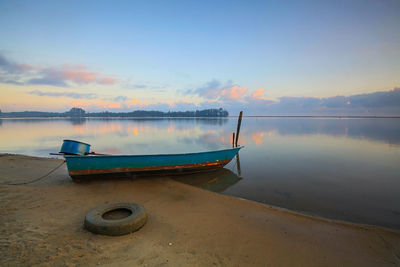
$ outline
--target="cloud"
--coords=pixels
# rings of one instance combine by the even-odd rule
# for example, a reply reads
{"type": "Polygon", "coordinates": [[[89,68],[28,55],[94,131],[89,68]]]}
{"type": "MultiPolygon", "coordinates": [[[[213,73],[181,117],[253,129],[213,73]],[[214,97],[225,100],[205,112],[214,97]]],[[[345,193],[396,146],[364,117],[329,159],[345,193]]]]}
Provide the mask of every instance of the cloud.
{"type": "Polygon", "coordinates": [[[347,106],[348,104],[348,98],[344,96],[336,96],[327,98],[321,100],[321,105],[325,106],[328,108],[343,108],[347,106]]]}
{"type": "Polygon", "coordinates": [[[184,91],[184,95],[194,95],[203,98],[203,102],[197,105],[201,107],[218,104],[234,114],[241,110],[245,110],[247,114],[258,115],[376,115],[400,115],[400,87],[396,87],[392,90],[387,91],[347,96],[336,96],[323,98],[315,97],[297,97],[285,96],[277,98],[268,98],[265,89],[261,88],[251,91],[246,87],[241,87],[230,80],[224,84],[218,80],[213,79],[198,88],[184,91]]]}
{"type": "Polygon", "coordinates": [[[147,85],[141,84],[136,84],[132,85],[128,85],[127,87],[133,89],[144,89],[148,87],[147,85]]]}
{"type": "Polygon", "coordinates": [[[114,97],[112,100],[112,101],[119,102],[123,102],[128,100],[129,98],[125,96],[116,96],[118,97],[114,97]]]}
{"type": "Polygon", "coordinates": [[[64,92],[60,93],[35,91],[31,94],[53,96],[64,96],[80,98],[72,103],[92,111],[98,111],[111,110],[117,112],[124,112],[138,110],[181,111],[222,107],[230,112],[230,114],[237,114],[240,110],[244,111],[246,115],[400,115],[400,87],[389,91],[355,95],[351,96],[337,96],[325,98],[311,97],[290,97],[286,96],[275,99],[269,99],[263,96],[266,93],[264,89],[258,89],[251,92],[240,87],[232,86],[230,90],[224,89],[225,93],[221,95],[226,97],[227,101],[223,102],[216,101],[212,99],[206,99],[202,102],[196,103],[188,99],[182,99],[174,101],[145,101],[135,98],[130,98],[126,96],[118,96],[114,98],[97,100],[95,95],[82,95],[64,92]]]}
{"type": "MultiPolygon", "coordinates": [[[[65,80],[69,81],[73,81],[76,83],[81,84],[85,84],[93,82],[97,80],[98,79],[99,73],[72,69],[67,69],[63,70],[60,70],[57,74],[56,71],[53,71],[56,75],[65,80]]],[[[101,79],[100,83],[103,81],[101,79]]]]}
{"type": "Polygon", "coordinates": [[[11,68],[11,69],[13,68],[13,64],[7,60],[4,56],[0,54],[0,68],[2,69],[6,69],[6,70],[11,68]]]}
{"type": "Polygon", "coordinates": [[[243,87],[242,88],[236,85],[233,86],[228,88],[223,89],[220,93],[220,98],[223,99],[234,101],[239,100],[247,93],[248,89],[243,87]]]}
{"type": "MultiPolygon", "coordinates": [[[[394,115],[400,115],[400,88],[395,88],[389,91],[355,95],[351,96],[337,96],[324,98],[312,97],[293,97],[287,96],[276,98],[266,98],[266,90],[261,88],[251,91],[244,87],[239,87],[238,85],[226,86],[228,83],[223,84],[214,80],[192,91],[211,98],[204,98],[202,102],[194,102],[189,99],[185,99],[164,101],[146,101],[122,95],[106,99],[90,99],[93,95],[87,95],[86,100],[80,99],[83,108],[87,108],[91,110],[104,111],[104,109],[110,109],[117,112],[125,112],[135,110],[143,110],[180,111],[223,107],[228,110],[231,114],[237,114],[241,109],[248,115],[394,115]],[[211,97],[210,90],[215,89],[212,99],[211,97]]],[[[75,96],[65,93],[59,93],[71,97],[75,96]]],[[[41,92],[41,94],[51,95],[46,93],[41,92]]]]}
{"type": "Polygon", "coordinates": [[[1,77],[0,79],[0,83],[12,84],[17,85],[24,85],[24,83],[22,82],[20,82],[16,80],[3,80],[1,77]]]}
{"type": "Polygon", "coordinates": [[[11,61],[1,54],[0,55],[0,75],[1,73],[0,82],[21,85],[47,85],[63,87],[68,87],[71,83],[80,85],[85,84],[90,84],[111,85],[117,83],[118,79],[108,76],[98,72],[89,71],[85,65],[76,65],[64,64],[57,66],[52,66],[44,68],[42,67],[35,67],[29,64],[19,64],[11,61]]]}
{"type": "Polygon", "coordinates": [[[81,65],[75,66],[63,65],[59,67],[51,67],[40,70],[37,74],[41,78],[34,78],[27,81],[27,84],[36,84],[49,85],[60,86],[64,87],[68,86],[68,82],[73,82],[77,84],[87,84],[95,82],[98,83],[102,83],[99,79],[100,74],[95,72],[91,72],[83,70],[81,65]]]}
{"type": "MultiPolygon", "coordinates": [[[[337,96],[324,98],[312,97],[282,97],[278,98],[274,101],[268,101],[268,99],[261,100],[253,97],[254,93],[251,98],[246,98],[246,105],[238,107],[234,105],[226,106],[229,111],[237,112],[241,109],[245,109],[248,114],[259,115],[400,115],[400,88],[396,86],[393,90],[347,96],[337,96]]],[[[255,91],[257,97],[259,92],[255,91]]]]}
{"type": "Polygon", "coordinates": [[[254,98],[262,98],[261,96],[265,91],[264,89],[260,88],[258,89],[254,92],[253,93],[251,96],[254,98]]]}
{"type": "Polygon", "coordinates": [[[25,83],[22,84],[37,85],[49,85],[61,87],[68,87],[68,84],[64,81],[60,79],[52,77],[44,77],[40,78],[34,78],[29,80],[25,83]]]}
{"type": "Polygon", "coordinates": [[[348,103],[349,101],[351,106],[359,106],[368,108],[375,107],[396,106],[400,106],[400,88],[396,86],[393,90],[384,92],[378,92],[367,94],[363,94],[355,95],[348,97],[348,103]]]}
{"type": "Polygon", "coordinates": [[[49,92],[43,92],[36,90],[29,93],[37,95],[56,96],[64,96],[71,97],[76,96],[77,100],[71,101],[71,107],[80,107],[88,110],[89,111],[101,111],[110,110],[114,112],[127,112],[135,110],[149,110],[170,111],[195,110],[200,108],[191,101],[185,99],[174,101],[166,101],[162,102],[152,101],[145,101],[139,100],[135,98],[129,98],[125,96],[119,96],[112,99],[95,99],[98,97],[95,95],[82,95],[82,97],[78,97],[78,94],[74,94],[49,92]],[[82,99],[85,97],[87,99],[82,99]]]}
{"type": "Polygon", "coordinates": [[[115,84],[117,81],[117,79],[110,77],[107,77],[103,78],[100,82],[101,84],[108,85],[115,84]]]}
{"type": "Polygon", "coordinates": [[[197,105],[202,108],[218,104],[234,114],[243,109],[247,114],[258,115],[400,115],[400,87],[396,87],[392,90],[387,91],[347,96],[336,96],[323,98],[315,97],[297,97],[285,96],[277,98],[268,98],[265,89],[261,88],[251,91],[246,87],[241,87],[230,80],[224,84],[218,80],[213,79],[196,89],[188,90],[183,93],[186,95],[195,95],[203,98],[203,102],[197,105]]]}
{"type": "Polygon", "coordinates": [[[121,108],[121,103],[111,101],[99,100],[86,100],[84,101],[80,99],[76,100],[71,103],[71,107],[80,107],[85,109],[89,109],[93,111],[104,111],[108,109],[116,109],[121,108]]]}
{"type": "Polygon", "coordinates": [[[154,91],[158,91],[160,92],[164,91],[163,89],[167,88],[167,85],[154,85],[150,83],[144,84],[145,83],[135,84],[127,83],[123,85],[124,88],[129,89],[150,89],[154,91]]]}
{"type": "Polygon", "coordinates": [[[20,73],[30,71],[34,69],[35,68],[31,65],[27,64],[18,64],[9,60],[1,54],[0,55],[0,70],[1,70],[8,73],[20,73]]]}
{"type": "Polygon", "coordinates": [[[321,105],[321,99],[314,97],[280,97],[279,100],[279,105],[284,106],[288,108],[290,107],[293,108],[310,108],[317,107],[321,105]]]}
{"type": "Polygon", "coordinates": [[[248,91],[248,89],[244,87],[241,87],[235,84],[230,80],[223,84],[219,81],[215,79],[213,79],[202,86],[197,88],[193,90],[188,90],[184,93],[187,95],[194,94],[204,98],[208,100],[227,101],[236,101],[241,99],[248,91]]]}
{"type": "Polygon", "coordinates": [[[189,90],[185,93],[190,94],[198,94],[198,95],[207,99],[214,99],[216,96],[216,92],[218,92],[222,90],[224,88],[221,88],[221,84],[218,80],[214,79],[205,84],[204,86],[198,88],[193,91],[191,90],[189,90]]]}
{"type": "Polygon", "coordinates": [[[28,94],[40,96],[62,97],[67,97],[77,99],[94,99],[98,97],[96,94],[89,93],[89,94],[78,93],[68,92],[45,92],[38,90],[35,90],[28,92],[28,94]]]}

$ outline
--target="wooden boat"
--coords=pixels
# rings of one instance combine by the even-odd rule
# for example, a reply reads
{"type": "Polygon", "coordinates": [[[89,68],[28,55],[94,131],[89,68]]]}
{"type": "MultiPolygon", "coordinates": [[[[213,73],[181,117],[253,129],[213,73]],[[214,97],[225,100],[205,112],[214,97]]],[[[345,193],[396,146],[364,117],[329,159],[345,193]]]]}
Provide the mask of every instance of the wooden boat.
{"type": "Polygon", "coordinates": [[[212,170],[217,169],[222,167],[229,163],[242,147],[236,147],[222,150],[203,152],[179,154],[140,155],[103,155],[88,152],[90,145],[80,142],[72,140],[64,140],[62,148],[60,152],[65,157],[69,174],[74,179],[80,180],[95,176],[129,176],[152,173],[176,173],[174,174],[212,170]]]}

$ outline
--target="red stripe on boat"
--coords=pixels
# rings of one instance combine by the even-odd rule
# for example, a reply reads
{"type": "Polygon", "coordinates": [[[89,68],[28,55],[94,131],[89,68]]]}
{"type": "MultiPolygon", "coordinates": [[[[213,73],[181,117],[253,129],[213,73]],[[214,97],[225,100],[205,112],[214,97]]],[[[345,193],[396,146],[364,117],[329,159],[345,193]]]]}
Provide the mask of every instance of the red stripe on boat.
{"type": "Polygon", "coordinates": [[[69,173],[71,175],[83,175],[96,174],[111,173],[134,172],[166,170],[183,169],[187,169],[203,167],[214,167],[223,166],[230,162],[231,158],[226,160],[220,160],[212,162],[203,163],[189,164],[182,165],[166,166],[141,167],[119,168],[105,169],[83,170],[70,170],[69,173]]]}

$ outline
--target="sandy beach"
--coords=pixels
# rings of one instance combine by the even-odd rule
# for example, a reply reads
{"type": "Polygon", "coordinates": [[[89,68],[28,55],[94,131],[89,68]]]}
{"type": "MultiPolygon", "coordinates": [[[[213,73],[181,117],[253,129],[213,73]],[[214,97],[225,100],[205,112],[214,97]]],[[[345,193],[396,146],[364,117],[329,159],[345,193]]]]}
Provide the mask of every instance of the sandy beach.
{"type": "Polygon", "coordinates": [[[44,175],[61,164],[63,160],[11,155],[0,155],[0,249],[1,253],[0,266],[94,266],[98,265],[117,266],[400,266],[400,232],[376,227],[351,224],[311,217],[257,203],[218,194],[180,183],[167,177],[151,177],[139,179],[95,180],[88,182],[74,183],[68,175],[65,164],[43,179],[33,183],[14,185],[9,183],[21,183],[33,180],[44,175]],[[148,223],[137,232],[125,236],[113,237],[93,234],[83,228],[84,217],[90,209],[107,202],[134,202],[142,204],[148,212],[148,223]]]}

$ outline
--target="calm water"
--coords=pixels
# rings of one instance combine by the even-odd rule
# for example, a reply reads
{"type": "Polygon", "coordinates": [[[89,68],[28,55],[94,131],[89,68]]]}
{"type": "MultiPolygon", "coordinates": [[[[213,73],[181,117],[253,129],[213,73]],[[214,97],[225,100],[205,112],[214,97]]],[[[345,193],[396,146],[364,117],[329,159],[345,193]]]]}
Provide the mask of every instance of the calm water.
{"type": "MultiPolygon", "coordinates": [[[[181,181],[225,194],[252,200],[306,213],[330,218],[383,226],[400,229],[400,119],[351,119],[329,118],[243,118],[240,143],[246,147],[240,151],[240,160],[235,159],[222,170],[217,172],[176,178],[181,181]]],[[[173,153],[203,151],[231,147],[232,132],[236,129],[237,118],[226,118],[222,119],[89,119],[77,120],[55,119],[0,119],[0,152],[15,153],[48,157],[49,152],[58,152],[63,139],[75,139],[92,144],[92,149],[97,152],[125,154],[173,153]]]]}

